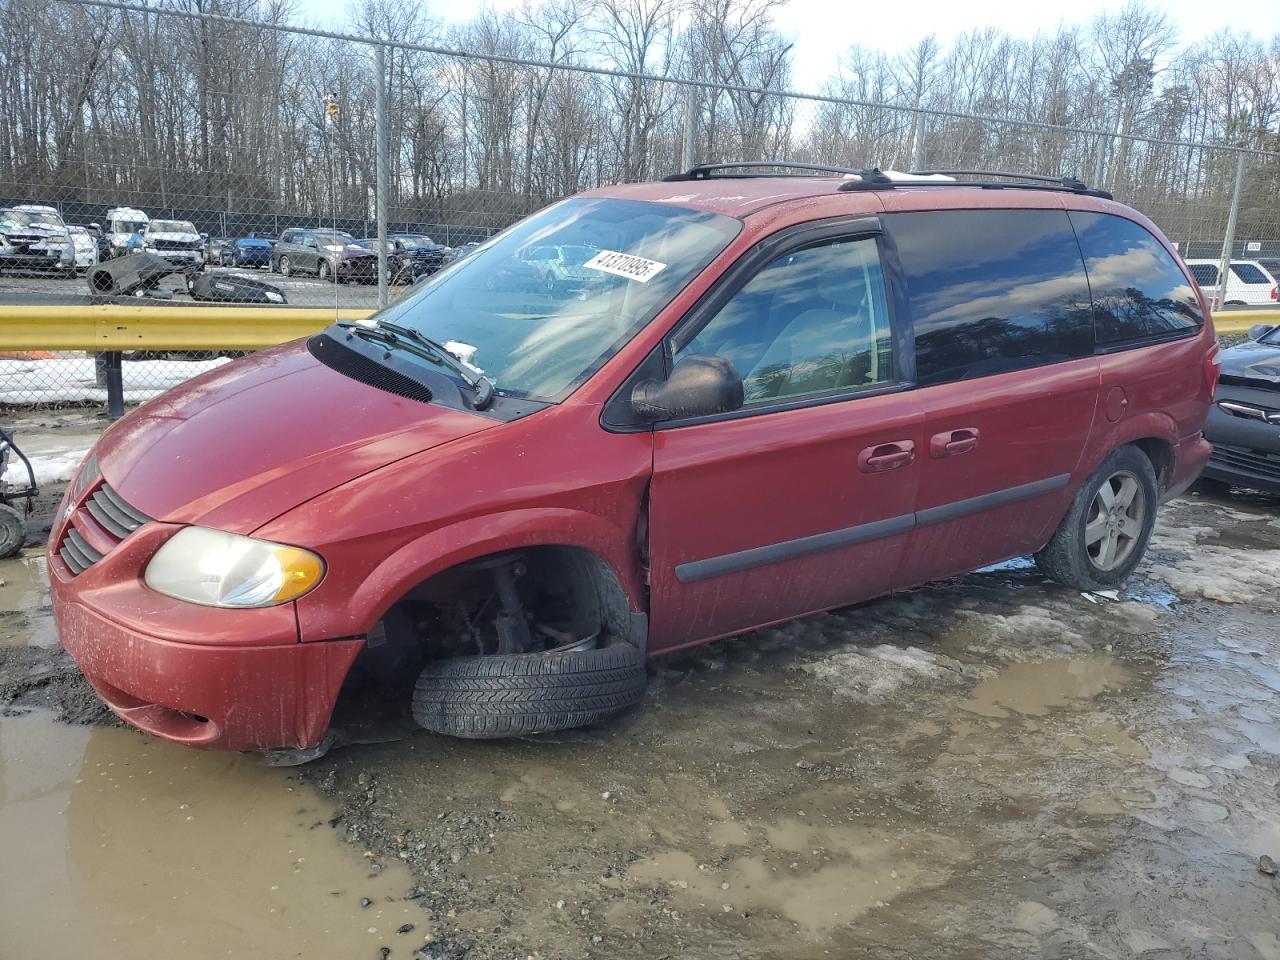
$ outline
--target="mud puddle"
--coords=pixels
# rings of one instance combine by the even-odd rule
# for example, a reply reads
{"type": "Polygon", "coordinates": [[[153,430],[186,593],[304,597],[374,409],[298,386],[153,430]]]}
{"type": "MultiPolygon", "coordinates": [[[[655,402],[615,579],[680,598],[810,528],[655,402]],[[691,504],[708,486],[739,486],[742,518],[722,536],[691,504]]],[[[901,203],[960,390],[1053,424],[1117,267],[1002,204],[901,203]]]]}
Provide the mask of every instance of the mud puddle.
{"type": "Polygon", "coordinates": [[[51,613],[46,562],[42,551],[27,550],[20,556],[11,560],[0,562],[0,645],[51,647],[58,644],[51,613]]]}
{"type": "Polygon", "coordinates": [[[327,824],[333,812],[311,789],[246,757],[203,753],[160,743],[125,729],[56,725],[45,712],[0,716],[0,954],[7,958],[84,956],[104,960],[162,957],[293,957],[378,958],[384,945],[393,957],[407,958],[431,936],[431,923],[417,901],[403,899],[412,881],[406,868],[393,861],[377,872],[359,852],[341,842],[327,824]]]}

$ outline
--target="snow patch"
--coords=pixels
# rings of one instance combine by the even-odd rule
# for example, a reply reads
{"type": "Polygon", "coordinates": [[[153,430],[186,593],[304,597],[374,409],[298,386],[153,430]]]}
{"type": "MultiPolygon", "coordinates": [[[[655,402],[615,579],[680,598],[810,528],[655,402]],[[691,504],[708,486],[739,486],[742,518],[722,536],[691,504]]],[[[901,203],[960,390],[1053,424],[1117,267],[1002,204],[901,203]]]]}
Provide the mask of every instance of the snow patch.
{"type": "Polygon", "coordinates": [[[1165,581],[1176,593],[1227,603],[1248,603],[1273,600],[1280,577],[1280,550],[1249,550],[1215,544],[1216,530],[1202,526],[1172,526],[1158,519],[1151,543],[1153,550],[1176,555],[1175,563],[1155,563],[1144,572],[1165,581]]]}
{"type": "Polygon", "coordinates": [[[904,648],[882,643],[873,647],[854,649],[802,664],[798,668],[829,685],[838,697],[860,703],[877,703],[889,700],[901,687],[924,683],[954,682],[963,679],[962,669],[956,661],[912,646],[904,648]]]}
{"type": "MultiPolygon", "coordinates": [[[[37,360],[0,359],[0,403],[18,406],[86,402],[106,403],[106,388],[97,386],[94,359],[90,357],[58,357],[53,359],[37,360]]],[[[179,384],[228,362],[227,357],[207,360],[191,361],[152,360],[123,362],[122,369],[125,403],[138,403],[156,396],[179,384]]]]}

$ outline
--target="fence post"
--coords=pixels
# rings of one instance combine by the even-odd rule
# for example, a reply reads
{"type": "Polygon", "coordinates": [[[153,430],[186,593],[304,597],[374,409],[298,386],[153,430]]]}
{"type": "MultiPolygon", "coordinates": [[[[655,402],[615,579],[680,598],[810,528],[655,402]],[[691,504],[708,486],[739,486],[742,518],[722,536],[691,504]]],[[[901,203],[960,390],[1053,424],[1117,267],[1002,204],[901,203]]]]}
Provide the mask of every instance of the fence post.
{"type": "Polygon", "coordinates": [[[1217,307],[1225,307],[1230,265],[1233,252],[1234,236],[1242,190],[1245,164],[1245,154],[1242,149],[1237,155],[1237,165],[1235,181],[1219,265],[1219,294],[1217,300],[1217,307]]]}
{"type": "Polygon", "coordinates": [[[387,79],[385,61],[385,47],[381,43],[375,47],[376,99],[376,123],[375,127],[376,147],[376,209],[378,248],[378,309],[385,308],[389,303],[388,284],[387,232],[389,175],[387,116],[387,79]]]}
{"type": "Polygon", "coordinates": [[[691,169],[696,163],[694,156],[696,148],[696,123],[695,119],[696,99],[700,89],[692,85],[686,85],[685,90],[682,155],[681,170],[691,169]]]}
{"type": "Polygon", "coordinates": [[[102,367],[105,374],[105,383],[107,394],[107,413],[109,421],[116,421],[124,415],[124,406],[122,376],[122,354],[118,351],[111,351],[98,354],[102,359],[102,367]]]}

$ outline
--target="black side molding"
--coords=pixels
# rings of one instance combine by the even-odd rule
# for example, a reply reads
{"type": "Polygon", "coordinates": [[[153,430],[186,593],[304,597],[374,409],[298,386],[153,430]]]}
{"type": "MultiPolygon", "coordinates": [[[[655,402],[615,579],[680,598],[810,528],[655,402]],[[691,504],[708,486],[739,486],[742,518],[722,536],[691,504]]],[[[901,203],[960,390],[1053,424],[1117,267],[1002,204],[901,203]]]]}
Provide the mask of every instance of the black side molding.
{"type": "Polygon", "coordinates": [[[800,538],[701,560],[687,562],[676,566],[675,575],[680,582],[688,583],[837,548],[854,545],[906,532],[914,527],[915,519],[912,513],[800,538]]]}
{"type": "Polygon", "coordinates": [[[819,552],[851,546],[908,532],[916,527],[939,523],[1018,502],[1065,488],[1070,480],[1070,474],[1063,474],[907,514],[718,556],[678,564],[673,572],[680,583],[689,583],[797,558],[819,552]]]}
{"type": "Polygon", "coordinates": [[[916,525],[923,526],[950,520],[1017,502],[1064,488],[1071,478],[1067,473],[1055,476],[918,511],[915,515],[916,525]]]}

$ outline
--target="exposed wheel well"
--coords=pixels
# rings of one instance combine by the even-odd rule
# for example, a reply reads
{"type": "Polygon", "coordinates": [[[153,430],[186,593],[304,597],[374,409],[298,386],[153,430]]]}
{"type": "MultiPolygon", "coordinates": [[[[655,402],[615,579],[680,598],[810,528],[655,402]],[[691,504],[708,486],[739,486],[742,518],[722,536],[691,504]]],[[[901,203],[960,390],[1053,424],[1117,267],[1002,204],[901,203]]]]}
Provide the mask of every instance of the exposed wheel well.
{"type": "Polygon", "coordinates": [[[609,563],[584,548],[559,545],[538,545],[479,557],[438,573],[409,589],[391,608],[370,634],[352,672],[360,679],[373,679],[383,687],[408,688],[428,660],[481,654],[534,652],[581,642],[600,645],[629,638],[631,614],[625,591],[609,563]],[[515,588],[505,603],[499,584],[501,577],[515,588]]]}
{"type": "Polygon", "coordinates": [[[1167,489],[1173,468],[1174,462],[1173,447],[1166,441],[1159,438],[1149,437],[1133,441],[1133,445],[1137,447],[1145,454],[1152,464],[1155,470],[1159,489],[1163,491],[1167,489]]]}

